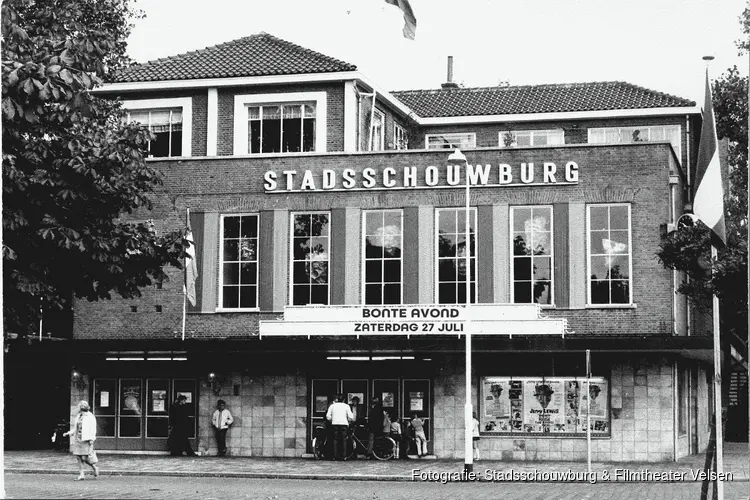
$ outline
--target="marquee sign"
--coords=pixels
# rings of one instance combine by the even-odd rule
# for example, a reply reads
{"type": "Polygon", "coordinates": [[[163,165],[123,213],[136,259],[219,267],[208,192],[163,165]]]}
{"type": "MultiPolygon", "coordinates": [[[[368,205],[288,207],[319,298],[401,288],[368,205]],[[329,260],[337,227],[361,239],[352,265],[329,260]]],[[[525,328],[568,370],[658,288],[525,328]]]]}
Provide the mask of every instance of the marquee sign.
{"type": "Polygon", "coordinates": [[[362,336],[461,335],[467,333],[483,335],[564,335],[567,331],[567,321],[563,318],[543,318],[538,304],[472,304],[468,311],[465,305],[422,304],[418,305],[372,306],[361,305],[343,306],[285,306],[283,319],[274,321],[260,321],[260,336],[362,336]]]}
{"type": "Polygon", "coordinates": [[[559,165],[553,162],[542,162],[524,162],[512,165],[504,163],[468,165],[464,168],[460,165],[395,167],[354,169],[350,168],[313,170],[269,170],[264,173],[264,189],[266,193],[322,191],[350,191],[448,188],[465,186],[467,174],[470,186],[475,187],[494,187],[560,185],[578,184],[579,166],[574,160],[559,165]]]}

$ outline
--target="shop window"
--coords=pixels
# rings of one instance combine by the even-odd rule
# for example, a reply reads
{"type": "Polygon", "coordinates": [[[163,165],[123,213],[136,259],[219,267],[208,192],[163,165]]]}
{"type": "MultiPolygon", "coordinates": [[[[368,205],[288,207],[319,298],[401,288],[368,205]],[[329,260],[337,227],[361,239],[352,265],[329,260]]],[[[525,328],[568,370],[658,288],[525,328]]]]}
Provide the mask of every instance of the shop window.
{"type": "Polygon", "coordinates": [[[398,124],[394,124],[394,141],[393,148],[397,150],[404,150],[408,149],[408,136],[405,128],[404,128],[398,124]]]}
{"type": "Polygon", "coordinates": [[[436,209],[436,236],[437,302],[443,304],[467,303],[466,290],[467,274],[470,281],[470,303],[476,302],[476,210],[471,207],[469,215],[469,259],[470,273],[466,268],[466,253],[467,249],[465,225],[466,209],[436,209]]]}
{"type": "Polygon", "coordinates": [[[480,381],[481,398],[480,403],[480,432],[489,435],[521,434],[544,435],[586,435],[590,409],[590,428],[593,436],[606,436],[610,435],[609,390],[608,381],[602,377],[549,377],[482,377],[480,381]]]}
{"type": "Polygon", "coordinates": [[[476,148],[476,133],[447,133],[445,134],[426,134],[425,140],[427,149],[458,149],[476,148]]]}
{"type": "Polygon", "coordinates": [[[554,129],[550,130],[532,130],[510,131],[501,131],[499,134],[499,146],[502,148],[532,146],[547,146],[564,144],[564,131],[561,129],[554,129]]]}
{"type": "Polygon", "coordinates": [[[588,274],[589,278],[588,289],[588,303],[592,305],[612,305],[632,303],[631,271],[632,265],[630,226],[630,205],[623,204],[588,205],[588,274]]]}
{"type": "Polygon", "coordinates": [[[315,103],[286,103],[247,107],[248,122],[248,153],[253,154],[257,153],[300,152],[315,151],[316,111],[315,103]]]}
{"type": "Polygon", "coordinates": [[[365,304],[402,304],[403,268],[402,254],[403,242],[403,216],[401,210],[380,210],[378,211],[365,211],[363,229],[364,267],[363,272],[364,294],[365,304]]]}
{"type": "Polygon", "coordinates": [[[219,302],[222,309],[229,310],[257,309],[258,305],[258,234],[259,216],[255,214],[241,214],[239,215],[222,215],[221,220],[221,247],[220,282],[219,302]]]}
{"type": "Polygon", "coordinates": [[[324,212],[292,213],[291,286],[291,301],[293,305],[322,304],[329,304],[330,235],[330,214],[324,212]]]}
{"type": "Polygon", "coordinates": [[[511,207],[512,243],[512,303],[537,303],[545,305],[552,305],[553,291],[553,280],[552,207],[546,206],[535,206],[531,207],[511,207]]]}
{"type": "Polygon", "coordinates": [[[191,156],[192,129],[191,125],[192,103],[191,98],[166,98],[164,99],[129,100],[123,101],[123,108],[127,110],[126,118],[127,122],[137,122],[150,131],[153,135],[146,145],[148,157],[172,157],[191,156]]]}
{"type": "Polygon", "coordinates": [[[656,141],[666,141],[670,142],[676,154],[678,159],[681,159],[681,129],[680,125],[657,125],[653,126],[606,127],[600,128],[592,128],[588,130],[588,142],[591,144],[611,144],[656,141]]]}

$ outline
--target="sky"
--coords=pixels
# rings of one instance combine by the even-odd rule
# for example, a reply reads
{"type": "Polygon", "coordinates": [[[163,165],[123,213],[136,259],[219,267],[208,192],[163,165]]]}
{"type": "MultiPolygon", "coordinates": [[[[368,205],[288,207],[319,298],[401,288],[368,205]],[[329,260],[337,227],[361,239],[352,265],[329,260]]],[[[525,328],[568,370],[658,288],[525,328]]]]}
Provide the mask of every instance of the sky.
{"type": "Polygon", "coordinates": [[[515,85],[609,81],[625,81],[702,103],[706,65],[702,58],[707,55],[715,56],[708,69],[712,79],[736,64],[742,75],[748,75],[749,55],[739,56],[735,43],[742,35],[739,19],[747,0],[410,0],[417,22],[415,41],[402,37],[403,15],[399,9],[380,0],[137,0],[135,6],[147,15],[136,22],[129,41],[129,54],[137,63],[196,50],[263,31],[302,46],[356,65],[361,73],[383,90],[436,89],[447,79],[447,56],[454,56],[454,81],[467,87],[495,86],[504,82],[515,85]]]}

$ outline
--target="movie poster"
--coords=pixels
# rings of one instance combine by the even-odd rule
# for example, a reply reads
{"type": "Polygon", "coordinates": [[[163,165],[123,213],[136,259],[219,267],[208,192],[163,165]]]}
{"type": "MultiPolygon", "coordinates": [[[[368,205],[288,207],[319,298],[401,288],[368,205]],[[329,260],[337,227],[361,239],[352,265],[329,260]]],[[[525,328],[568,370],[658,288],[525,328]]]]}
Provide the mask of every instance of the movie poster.
{"type": "Polygon", "coordinates": [[[525,380],[524,387],[524,417],[523,428],[524,432],[538,433],[565,432],[564,407],[564,390],[563,381],[555,380],[525,380]]]}
{"type": "Polygon", "coordinates": [[[581,425],[580,416],[580,407],[581,383],[577,380],[567,380],[565,383],[566,396],[565,407],[566,426],[569,432],[575,432],[579,430],[581,425]]]}
{"type": "Polygon", "coordinates": [[[609,432],[608,408],[608,402],[609,398],[607,381],[602,378],[591,378],[589,383],[585,380],[581,381],[582,388],[580,401],[581,427],[581,432],[586,432],[587,412],[587,404],[590,405],[591,413],[591,427],[592,433],[605,433],[609,432]],[[588,391],[585,390],[588,384],[588,391]],[[590,398],[590,403],[587,402],[590,398]]]}
{"type": "Polygon", "coordinates": [[[523,431],[523,414],[524,410],[523,401],[523,383],[519,380],[511,380],[509,384],[510,385],[509,394],[510,405],[511,409],[510,426],[512,432],[519,432],[523,431]]]}
{"type": "Polygon", "coordinates": [[[480,430],[484,432],[509,432],[511,411],[510,406],[510,383],[508,379],[504,378],[485,378],[482,385],[483,411],[480,421],[480,430]]]}

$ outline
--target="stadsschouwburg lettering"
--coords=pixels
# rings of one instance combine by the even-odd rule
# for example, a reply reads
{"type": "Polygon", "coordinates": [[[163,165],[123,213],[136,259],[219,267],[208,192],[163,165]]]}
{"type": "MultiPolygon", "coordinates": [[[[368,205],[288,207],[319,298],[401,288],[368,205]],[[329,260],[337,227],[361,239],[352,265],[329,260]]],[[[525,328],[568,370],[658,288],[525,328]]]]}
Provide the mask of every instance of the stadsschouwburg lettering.
{"type": "Polygon", "coordinates": [[[266,192],[296,192],[328,190],[411,189],[433,187],[463,187],[466,183],[466,175],[471,186],[511,186],[555,184],[577,184],[579,176],[579,165],[574,161],[569,161],[564,164],[558,165],[552,162],[525,162],[513,165],[502,163],[496,165],[484,164],[462,166],[456,165],[417,167],[387,167],[382,169],[366,168],[359,170],[348,168],[341,170],[326,169],[318,170],[267,170],[264,175],[264,188],[266,192]]]}

